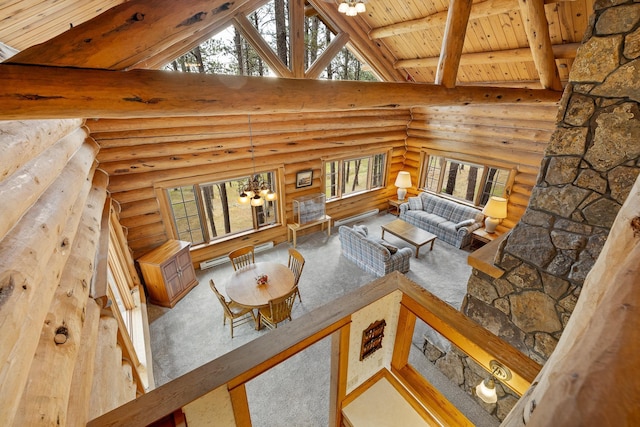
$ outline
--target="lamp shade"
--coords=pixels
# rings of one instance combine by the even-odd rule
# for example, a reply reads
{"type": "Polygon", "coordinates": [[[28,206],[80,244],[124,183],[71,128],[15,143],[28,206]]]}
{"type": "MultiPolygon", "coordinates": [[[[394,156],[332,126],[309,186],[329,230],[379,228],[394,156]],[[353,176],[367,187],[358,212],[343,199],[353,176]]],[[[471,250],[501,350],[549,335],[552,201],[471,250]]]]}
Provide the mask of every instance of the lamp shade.
{"type": "Polygon", "coordinates": [[[492,196],[487,203],[482,211],[485,216],[491,217],[497,219],[503,219],[507,217],[507,199],[499,197],[492,196]]]}
{"type": "Polygon", "coordinates": [[[406,195],[407,191],[406,189],[412,186],[411,177],[408,171],[400,171],[397,177],[395,182],[395,186],[398,187],[397,196],[398,194],[398,200],[404,200],[406,195]]]}
{"type": "Polygon", "coordinates": [[[480,383],[476,388],[476,395],[483,401],[490,404],[497,402],[497,393],[495,388],[495,384],[493,378],[487,378],[480,383]]]}
{"type": "Polygon", "coordinates": [[[492,195],[482,211],[483,214],[487,217],[485,221],[485,229],[487,233],[495,233],[496,228],[500,221],[502,219],[506,218],[507,214],[507,200],[504,198],[493,196],[492,195]]]}

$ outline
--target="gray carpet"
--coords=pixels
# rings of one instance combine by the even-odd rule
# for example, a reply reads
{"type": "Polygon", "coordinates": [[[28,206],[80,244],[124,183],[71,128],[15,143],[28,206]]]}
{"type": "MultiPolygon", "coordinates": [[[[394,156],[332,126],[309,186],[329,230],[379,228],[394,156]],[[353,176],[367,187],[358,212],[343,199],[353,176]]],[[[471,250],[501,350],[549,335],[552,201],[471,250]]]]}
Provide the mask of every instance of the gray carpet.
{"type": "MultiPolygon", "coordinates": [[[[222,321],[223,313],[207,282],[212,278],[220,290],[224,290],[225,281],[233,270],[229,262],[198,273],[199,284],[172,309],[149,305],[149,314],[154,377],[157,387],[268,332],[264,330],[256,331],[248,324],[237,327],[231,340],[228,324],[223,328],[222,321]]],[[[328,424],[329,354],[330,344],[327,339],[316,344],[247,384],[247,391],[254,426],[320,426],[328,424]]],[[[294,319],[371,281],[375,278],[341,256],[337,228],[333,227],[331,237],[320,232],[298,237],[297,248],[307,260],[299,284],[303,302],[296,301],[292,314],[294,319]]],[[[432,251],[426,246],[421,249],[419,259],[412,258],[408,277],[456,308],[460,308],[471,270],[465,261],[469,253],[437,240],[432,251]]],[[[428,326],[419,323],[416,329],[410,360],[428,380],[438,387],[474,424],[490,426],[499,424],[457,387],[452,385],[422,354],[423,335],[430,334],[428,326]]],[[[289,244],[283,243],[267,251],[256,254],[256,260],[287,263],[289,244]]],[[[380,225],[396,218],[390,214],[379,214],[357,223],[367,225],[370,234],[380,236],[380,225]]],[[[389,234],[384,238],[398,246],[413,247],[389,234]]]]}

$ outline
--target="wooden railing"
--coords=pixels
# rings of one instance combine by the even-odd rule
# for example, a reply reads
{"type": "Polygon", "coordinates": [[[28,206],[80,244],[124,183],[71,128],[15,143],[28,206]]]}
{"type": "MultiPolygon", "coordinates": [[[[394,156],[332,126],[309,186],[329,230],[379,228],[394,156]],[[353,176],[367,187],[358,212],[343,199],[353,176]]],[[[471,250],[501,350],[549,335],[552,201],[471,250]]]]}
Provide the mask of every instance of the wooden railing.
{"type": "MultiPolygon", "coordinates": [[[[356,362],[349,359],[349,338],[363,334],[361,330],[353,330],[352,322],[368,322],[367,313],[373,316],[386,315],[385,337],[395,341],[389,357],[380,354],[380,362],[386,362],[393,374],[411,390],[422,404],[436,412],[437,418],[449,425],[464,425],[463,416],[407,363],[416,319],[421,319],[489,371],[489,362],[494,359],[511,368],[513,378],[503,383],[520,395],[525,392],[541,367],[504,341],[481,327],[447,304],[399,273],[394,272],[274,330],[122,406],[91,421],[87,426],[145,426],[188,405],[210,392],[225,387],[231,399],[235,421],[237,426],[250,426],[249,403],[244,389],[247,382],[324,338],[332,336],[329,425],[341,425],[341,407],[348,393],[350,370],[356,362]]],[[[376,362],[369,376],[373,376],[381,363],[376,362]]],[[[360,364],[358,374],[364,378],[360,364]]],[[[389,341],[386,341],[385,348],[389,348],[389,341]]]]}

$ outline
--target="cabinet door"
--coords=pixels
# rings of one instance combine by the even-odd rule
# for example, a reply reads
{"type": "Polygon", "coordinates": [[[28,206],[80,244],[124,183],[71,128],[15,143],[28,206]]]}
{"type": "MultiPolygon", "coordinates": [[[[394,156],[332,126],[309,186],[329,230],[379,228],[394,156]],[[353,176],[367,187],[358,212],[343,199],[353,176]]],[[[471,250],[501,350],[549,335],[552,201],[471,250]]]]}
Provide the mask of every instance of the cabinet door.
{"type": "Polygon", "coordinates": [[[169,302],[184,289],[181,280],[179,267],[176,258],[174,258],[167,261],[162,267],[165,285],[169,302]]]}
{"type": "Polygon", "coordinates": [[[190,254],[187,247],[187,249],[182,251],[178,253],[176,258],[180,272],[179,274],[182,287],[182,290],[187,288],[190,285],[196,280],[195,271],[191,262],[190,254]]]}

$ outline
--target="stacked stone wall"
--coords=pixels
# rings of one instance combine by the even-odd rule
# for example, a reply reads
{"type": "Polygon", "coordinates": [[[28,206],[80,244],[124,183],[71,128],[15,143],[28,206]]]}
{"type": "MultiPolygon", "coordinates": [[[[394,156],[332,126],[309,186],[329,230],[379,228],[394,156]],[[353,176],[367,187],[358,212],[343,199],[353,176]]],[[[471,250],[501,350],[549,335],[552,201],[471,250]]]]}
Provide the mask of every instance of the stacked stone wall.
{"type": "MultiPolygon", "coordinates": [[[[525,214],[503,243],[494,262],[505,271],[501,278],[495,279],[474,269],[468,283],[467,295],[461,309],[465,314],[543,365],[553,351],[574,309],[586,276],[601,251],[614,220],[640,172],[640,2],[611,0],[595,2],[589,30],[573,64],[568,85],[562,99],[556,129],[546,150],[538,178],[525,214]]],[[[472,372],[468,358],[454,350],[452,354],[439,354],[426,343],[424,353],[446,372],[455,372],[457,368],[472,372]]],[[[511,393],[503,393],[497,404],[483,405],[501,420],[515,401],[511,393]]],[[[470,394],[478,381],[467,374],[448,376],[464,380],[458,384],[470,394]]]]}

